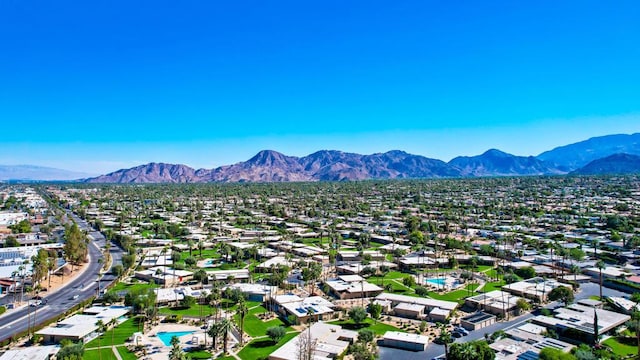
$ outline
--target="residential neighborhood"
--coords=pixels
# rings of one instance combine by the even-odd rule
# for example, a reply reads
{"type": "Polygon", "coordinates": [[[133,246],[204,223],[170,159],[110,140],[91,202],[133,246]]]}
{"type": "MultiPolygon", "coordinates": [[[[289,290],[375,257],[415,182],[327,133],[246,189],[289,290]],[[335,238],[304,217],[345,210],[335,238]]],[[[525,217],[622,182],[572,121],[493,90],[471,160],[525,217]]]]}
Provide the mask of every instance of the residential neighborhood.
{"type": "Polygon", "coordinates": [[[194,359],[390,359],[457,358],[464,348],[487,349],[491,359],[534,360],[558,351],[579,359],[624,359],[638,355],[640,292],[640,183],[635,176],[616,177],[504,178],[271,184],[125,185],[68,184],[4,185],[0,189],[0,305],[1,359],[104,359],[176,359],[179,353],[194,359]],[[27,309],[29,325],[24,331],[13,330],[20,320],[3,321],[27,309]],[[64,292],[66,306],[47,299],[64,292]]]}

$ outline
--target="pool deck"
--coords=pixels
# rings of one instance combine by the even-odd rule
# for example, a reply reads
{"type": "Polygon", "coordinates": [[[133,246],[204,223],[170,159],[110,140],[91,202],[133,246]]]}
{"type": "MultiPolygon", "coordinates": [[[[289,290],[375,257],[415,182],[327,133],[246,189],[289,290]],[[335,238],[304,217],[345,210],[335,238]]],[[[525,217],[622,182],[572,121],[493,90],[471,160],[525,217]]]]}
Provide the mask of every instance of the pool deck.
{"type": "Polygon", "coordinates": [[[156,326],[145,334],[143,338],[143,343],[149,348],[147,358],[155,360],[166,360],[171,349],[171,346],[165,346],[163,342],[156,336],[160,332],[171,332],[194,331],[194,333],[179,337],[183,349],[197,345],[191,342],[195,335],[201,339],[204,338],[204,330],[194,326],[182,324],[163,324],[163,323],[156,326]],[[155,350],[158,352],[151,353],[155,350]]]}
{"type": "Polygon", "coordinates": [[[448,291],[452,290],[456,290],[465,284],[458,282],[458,279],[452,276],[446,276],[444,277],[433,277],[425,279],[424,283],[431,288],[441,290],[443,289],[448,291]],[[438,279],[438,280],[442,278],[444,283],[436,283],[432,281],[438,279]]]}

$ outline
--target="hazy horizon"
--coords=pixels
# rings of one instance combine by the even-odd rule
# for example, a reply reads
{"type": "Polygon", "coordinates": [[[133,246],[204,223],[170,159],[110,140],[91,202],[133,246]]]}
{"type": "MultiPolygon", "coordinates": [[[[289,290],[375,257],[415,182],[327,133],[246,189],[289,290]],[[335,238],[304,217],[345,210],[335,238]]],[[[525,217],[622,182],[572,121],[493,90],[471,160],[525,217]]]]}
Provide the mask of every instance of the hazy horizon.
{"type": "Polygon", "coordinates": [[[511,2],[470,3],[460,6],[435,2],[412,1],[401,4],[327,1],[318,4],[287,1],[274,4],[251,2],[226,4],[199,2],[178,5],[171,2],[46,3],[13,1],[0,4],[0,31],[4,47],[0,62],[0,115],[3,119],[3,140],[0,146],[0,165],[26,164],[98,174],[152,162],[180,163],[196,168],[212,168],[246,160],[261,150],[270,149],[292,156],[302,156],[324,149],[367,154],[398,150],[447,161],[456,156],[474,156],[493,147],[518,156],[534,156],[553,148],[599,136],[640,132],[640,71],[637,66],[640,61],[640,3],[620,2],[614,7],[604,3],[564,2],[515,3],[511,2]]]}

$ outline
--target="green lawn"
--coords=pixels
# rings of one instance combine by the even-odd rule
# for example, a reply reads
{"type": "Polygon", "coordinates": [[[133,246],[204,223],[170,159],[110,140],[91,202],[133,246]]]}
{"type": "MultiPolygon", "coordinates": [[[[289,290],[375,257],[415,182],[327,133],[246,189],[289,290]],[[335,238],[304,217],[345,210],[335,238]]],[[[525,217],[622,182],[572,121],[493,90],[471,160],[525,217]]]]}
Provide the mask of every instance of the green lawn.
{"type": "Polygon", "coordinates": [[[239,357],[244,360],[258,360],[265,359],[272,353],[287,342],[296,336],[299,333],[290,333],[285,335],[285,337],[275,345],[270,339],[266,338],[257,339],[247,344],[238,354],[239,357]]]}
{"type": "MultiPolygon", "coordinates": [[[[267,309],[262,306],[259,306],[249,311],[244,320],[244,332],[248,334],[253,337],[264,336],[266,333],[267,328],[274,326],[284,326],[287,331],[292,331],[292,328],[286,325],[283,321],[278,318],[273,319],[265,322],[256,316],[257,314],[266,313],[267,309]]],[[[234,317],[237,323],[239,323],[240,317],[237,313],[234,317]]],[[[252,307],[248,305],[248,308],[252,307]]]]}
{"type": "Polygon", "coordinates": [[[173,309],[169,307],[163,307],[158,310],[159,314],[170,315],[177,315],[194,317],[207,316],[215,313],[215,306],[203,305],[195,304],[189,308],[183,309],[173,309]]]}
{"type": "Polygon", "coordinates": [[[505,285],[505,282],[502,280],[495,282],[490,282],[486,283],[482,290],[482,292],[486,293],[492,291],[496,290],[500,290],[503,285],[505,285]]]}
{"type": "Polygon", "coordinates": [[[351,330],[355,330],[368,329],[374,331],[378,335],[382,335],[389,331],[398,331],[399,329],[391,325],[380,322],[375,323],[374,319],[367,318],[364,323],[360,324],[356,324],[351,320],[340,320],[329,322],[331,324],[338,325],[346,329],[351,330]]]}
{"type": "MultiPolygon", "coordinates": [[[[138,324],[135,318],[130,318],[118,326],[116,326],[114,330],[108,330],[107,332],[100,336],[100,346],[108,346],[112,345],[112,331],[113,335],[114,345],[124,344],[126,340],[130,338],[133,333],[138,331],[138,324]]],[[[85,348],[89,348],[98,347],[98,338],[91,340],[86,346],[85,344],[85,348]]]]}
{"type": "Polygon", "coordinates": [[[115,354],[113,353],[112,348],[108,347],[110,348],[105,348],[98,350],[86,350],[83,355],[83,360],[115,360],[116,358],[115,354]],[[102,357],[100,357],[100,353],[102,353],[102,357]]]}
{"type": "Polygon", "coordinates": [[[136,360],[138,359],[136,355],[128,350],[126,347],[117,347],[118,352],[123,359],[124,360],[136,360]]]}
{"type": "Polygon", "coordinates": [[[160,285],[143,282],[141,282],[132,284],[122,283],[124,282],[118,282],[110,291],[136,290],[140,289],[151,288],[156,288],[160,285]]]}
{"type": "Polygon", "coordinates": [[[452,291],[444,294],[440,294],[436,292],[430,291],[428,294],[428,296],[434,299],[441,300],[449,301],[458,302],[465,298],[479,294],[474,291],[480,284],[475,283],[471,283],[473,284],[469,284],[463,289],[452,291]]]}
{"type": "Polygon", "coordinates": [[[604,345],[608,346],[612,349],[614,353],[620,356],[632,355],[636,355],[638,353],[638,349],[636,345],[636,338],[624,338],[612,337],[603,342],[604,345]]]}

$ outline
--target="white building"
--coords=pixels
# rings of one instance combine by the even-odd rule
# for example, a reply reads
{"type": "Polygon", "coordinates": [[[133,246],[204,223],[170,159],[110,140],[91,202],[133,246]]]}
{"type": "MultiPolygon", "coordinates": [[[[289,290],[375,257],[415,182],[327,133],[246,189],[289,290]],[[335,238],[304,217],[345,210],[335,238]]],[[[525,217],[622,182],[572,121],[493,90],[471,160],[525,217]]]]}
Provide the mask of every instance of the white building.
{"type": "MultiPolygon", "coordinates": [[[[304,331],[310,333],[311,340],[317,342],[312,357],[315,360],[335,359],[345,352],[350,344],[352,344],[357,338],[357,332],[343,329],[340,326],[327,324],[323,322],[317,322],[312,325],[310,329],[304,331]]],[[[298,358],[300,335],[298,335],[271,354],[269,356],[269,360],[297,360],[298,358]]]]}

